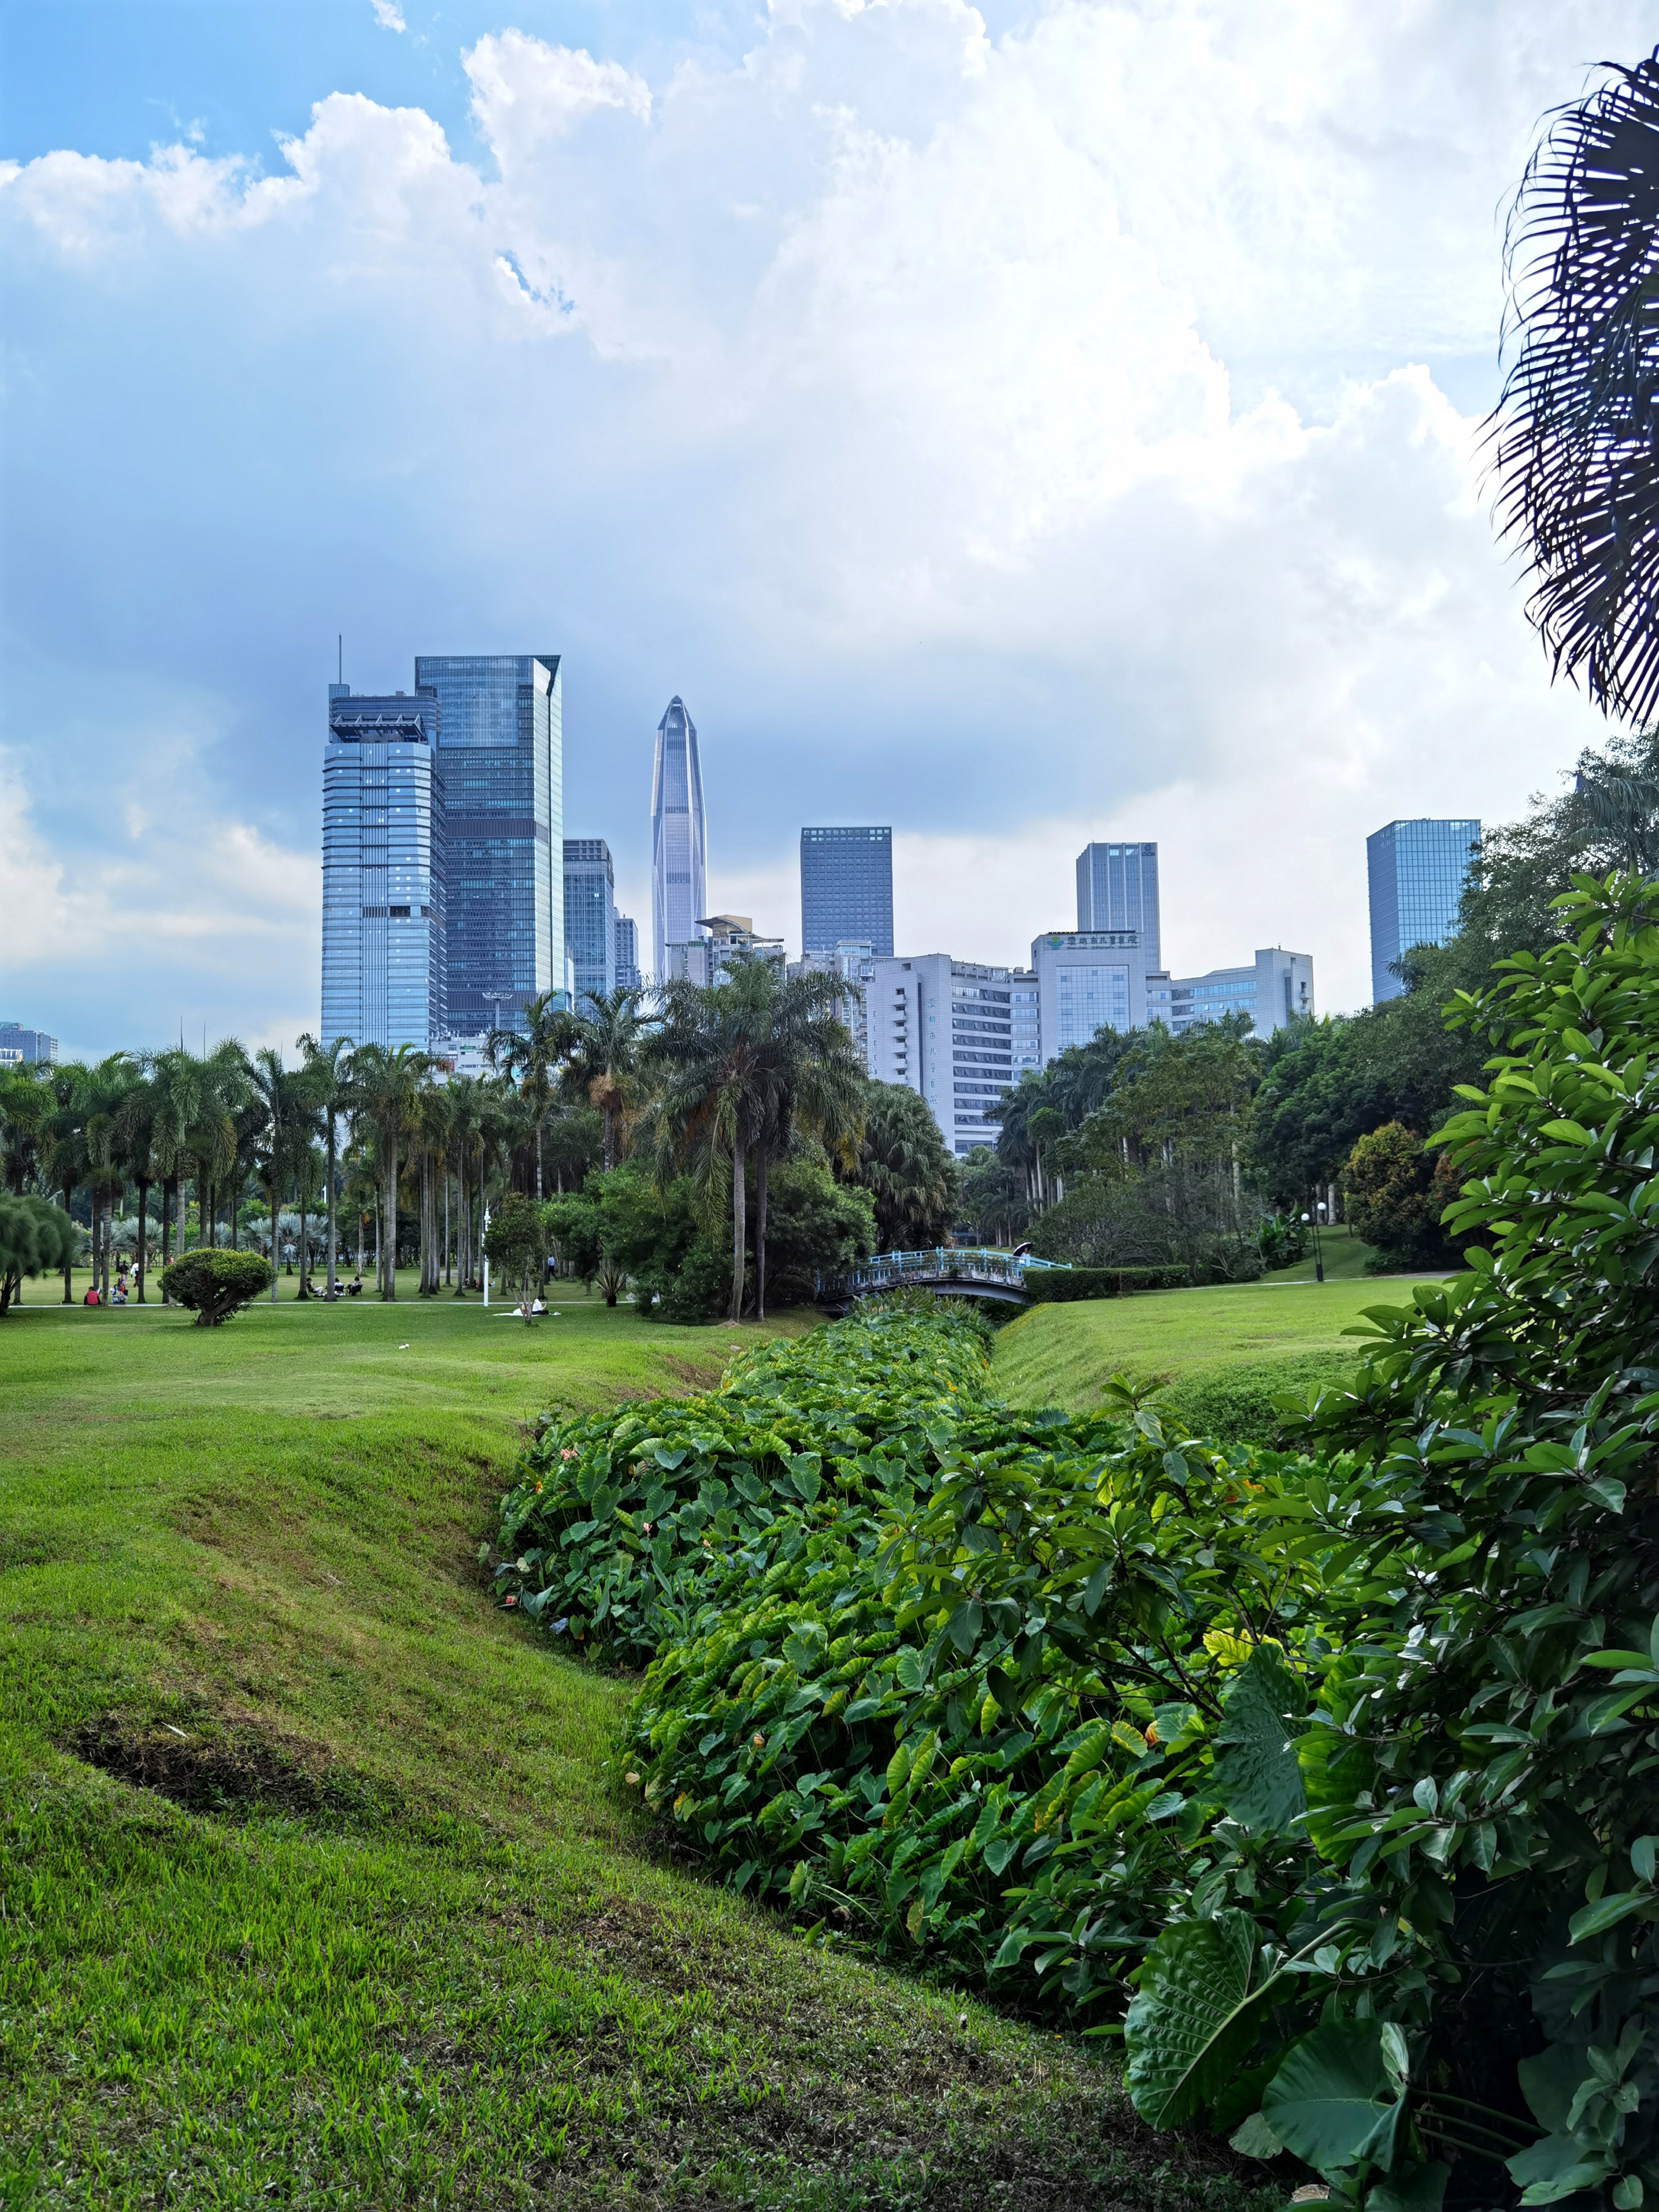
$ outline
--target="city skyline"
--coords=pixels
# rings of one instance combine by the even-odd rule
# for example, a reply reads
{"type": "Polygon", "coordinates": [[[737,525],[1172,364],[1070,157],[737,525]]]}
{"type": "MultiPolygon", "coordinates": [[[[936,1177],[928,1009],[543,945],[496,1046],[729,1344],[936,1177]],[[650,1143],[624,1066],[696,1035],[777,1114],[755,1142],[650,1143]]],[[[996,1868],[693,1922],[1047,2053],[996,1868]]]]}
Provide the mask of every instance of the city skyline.
{"type": "Polygon", "coordinates": [[[1160,836],[1165,965],[1182,975],[1273,939],[1314,949],[1328,1008],[1370,1000],[1367,899],[1353,853],[1403,806],[1437,818],[1514,819],[1601,731],[1593,709],[1550,676],[1481,489],[1480,428],[1498,387],[1503,205],[1548,108],[1574,90],[1587,57],[1633,51],[1643,19],[1614,0],[1316,11],[997,7],[634,13],[404,0],[398,32],[359,0],[304,15],[244,0],[211,41],[189,36],[191,9],[114,12],[63,0],[11,24],[0,240],[15,360],[5,450],[8,729],[0,764],[0,994],[75,1050],[187,1025],[286,1043],[314,1016],[321,909],[314,770],[318,662],[367,690],[403,683],[406,637],[504,654],[553,638],[566,654],[567,820],[611,842],[619,901],[650,934],[641,744],[677,691],[704,730],[706,802],[719,833],[706,899],[793,935],[801,823],[893,823],[896,946],[927,939],[990,963],[1069,919],[1060,871],[1083,843],[1160,836]],[[1187,88],[1176,129],[1158,119],[1169,82],[1187,88]]]}

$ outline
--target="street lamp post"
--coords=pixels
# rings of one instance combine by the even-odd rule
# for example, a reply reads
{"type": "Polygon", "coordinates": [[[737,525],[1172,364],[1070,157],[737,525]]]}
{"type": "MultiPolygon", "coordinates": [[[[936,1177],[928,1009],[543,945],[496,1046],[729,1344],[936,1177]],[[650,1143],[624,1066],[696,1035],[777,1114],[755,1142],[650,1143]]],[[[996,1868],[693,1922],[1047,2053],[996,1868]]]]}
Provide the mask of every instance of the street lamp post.
{"type": "Polygon", "coordinates": [[[1304,1224],[1312,1226],[1316,1265],[1316,1280],[1322,1285],[1325,1279],[1322,1257],[1322,1249],[1320,1234],[1321,1223],[1327,1212],[1325,1201],[1318,1201],[1312,1214],[1304,1212],[1301,1218],[1304,1224]]]}

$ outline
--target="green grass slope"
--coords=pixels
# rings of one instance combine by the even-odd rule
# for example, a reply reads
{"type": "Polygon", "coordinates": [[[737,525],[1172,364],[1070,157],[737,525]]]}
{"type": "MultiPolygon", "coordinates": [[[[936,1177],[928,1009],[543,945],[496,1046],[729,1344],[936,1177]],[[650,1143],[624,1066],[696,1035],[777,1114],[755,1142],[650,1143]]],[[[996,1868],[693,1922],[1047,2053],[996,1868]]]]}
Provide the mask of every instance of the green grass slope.
{"type": "Polygon", "coordinates": [[[1357,1278],[1317,1284],[1273,1279],[1256,1284],[1154,1293],[1126,1298],[1034,1306],[999,1332],[994,1360],[997,1387],[1012,1403],[1029,1407],[1052,1406],[1076,1413],[1099,1410],[1101,1385],[1114,1373],[1170,1378],[1166,1399],[1193,1427],[1229,1440],[1271,1430],[1273,1394],[1340,1380],[1352,1370],[1358,1346],[1343,1334],[1371,1306],[1401,1303],[1410,1289],[1407,1278],[1357,1278]]]}
{"type": "Polygon", "coordinates": [[[556,1658],[484,1599],[476,1564],[525,1420],[541,1407],[701,1387],[746,1331],[667,1329],[577,1299],[535,1328],[453,1301],[257,1309],[216,1333],[155,1309],[101,1313],[32,1304],[0,1327],[0,2199],[13,2207],[750,2206],[1093,2206],[1140,2212],[1259,2204],[1205,2154],[1139,2128],[1106,2070],[1066,2044],[847,1956],[811,1949],[761,1912],[658,1860],[604,1767],[629,1685],[556,1658]]]}

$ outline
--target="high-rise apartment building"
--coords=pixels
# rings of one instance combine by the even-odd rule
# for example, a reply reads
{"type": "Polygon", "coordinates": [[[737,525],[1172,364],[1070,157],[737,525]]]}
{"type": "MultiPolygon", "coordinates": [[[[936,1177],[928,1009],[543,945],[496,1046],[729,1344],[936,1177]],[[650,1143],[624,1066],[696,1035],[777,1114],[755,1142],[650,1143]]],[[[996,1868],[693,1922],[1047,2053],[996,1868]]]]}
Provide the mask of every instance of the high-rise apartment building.
{"type": "Polygon", "coordinates": [[[331,684],[324,764],[321,1037],[395,1048],[406,1043],[423,1049],[445,1027],[443,787],[437,749],[439,707],[430,694],[352,696],[349,685],[331,684]]]}
{"type": "Polygon", "coordinates": [[[416,661],[416,692],[437,704],[438,751],[446,817],[447,1030],[456,1040],[512,1025],[522,1009],[539,994],[564,991],[567,974],[562,871],[563,841],[562,695],[558,654],[420,656],[416,661]]]}
{"type": "Polygon", "coordinates": [[[1076,860],[1078,933],[1133,931],[1145,954],[1147,970],[1157,970],[1162,966],[1158,850],[1157,842],[1091,842],[1076,860]]]}
{"type": "Polygon", "coordinates": [[[563,902],[566,945],[573,966],[576,1011],[586,1012],[588,997],[604,997],[617,986],[617,921],[612,860],[605,839],[564,839],[563,843],[563,902]]]}
{"type": "Polygon", "coordinates": [[[787,964],[789,978],[817,973],[836,977],[846,986],[841,1006],[841,1018],[868,1073],[873,1072],[870,1054],[869,999],[874,976],[876,956],[873,946],[867,941],[842,940],[826,951],[805,953],[800,960],[787,964]]]}
{"type": "Polygon", "coordinates": [[[614,924],[614,964],[616,981],[618,986],[635,990],[641,988],[641,980],[638,963],[638,941],[636,923],[631,918],[617,914],[614,924]]]}
{"type": "Polygon", "coordinates": [[[958,1158],[980,1144],[995,1145],[1000,1125],[984,1117],[1013,1079],[1011,1005],[1013,980],[1010,969],[957,961],[938,955],[876,960],[868,992],[870,1069],[877,1079],[910,1086],[925,1098],[948,1146],[958,1158]]]}
{"type": "Polygon", "coordinates": [[[1377,1004],[1401,994],[1405,986],[1389,969],[1413,944],[1439,944],[1454,932],[1462,893],[1481,831],[1479,820],[1419,818],[1393,821],[1367,838],[1367,853],[1373,1000],[1377,1004]]]}
{"type": "Polygon", "coordinates": [[[696,730],[679,696],[672,699],[657,730],[653,776],[652,811],[653,975],[659,979],[668,972],[667,945],[691,941],[707,901],[707,842],[706,819],[696,730]]]}
{"type": "Polygon", "coordinates": [[[36,1064],[54,1065],[58,1060],[58,1042],[57,1037],[24,1026],[16,1021],[0,1022],[0,1066],[36,1064]]]}
{"type": "Polygon", "coordinates": [[[891,827],[805,827],[800,833],[800,871],[803,954],[827,953],[839,943],[869,943],[877,958],[893,956],[891,827]]]}

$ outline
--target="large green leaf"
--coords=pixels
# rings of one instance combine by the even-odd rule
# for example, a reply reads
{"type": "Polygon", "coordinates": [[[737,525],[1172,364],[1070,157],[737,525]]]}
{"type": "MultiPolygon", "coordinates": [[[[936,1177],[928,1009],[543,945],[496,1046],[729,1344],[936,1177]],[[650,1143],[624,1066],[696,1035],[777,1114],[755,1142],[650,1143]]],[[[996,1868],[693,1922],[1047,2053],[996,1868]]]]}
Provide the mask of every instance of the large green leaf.
{"type": "Polygon", "coordinates": [[[1522,2185],[1522,2205],[1531,2207],[1552,2204],[1594,2187],[1613,2170],[1611,2160],[1572,2136],[1553,2133],[1506,2161],[1511,2179],[1522,2185]]]}
{"type": "Polygon", "coordinates": [[[1260,1645],[1240,1670],[1227,1695],[1217,1737],[1216,1783],[1228,1813],[1249,1831],[1284,1834],[1306,1809],[1306,1796],[1295,1748],[1307,1702],[1303,1686],[1273,1646],[1260,1645]]]}
{"type": "Polygon", "coordinates": [[[1262,2118],[1294,2155],[1329,2178],[1364,2158],[1383,2166],[1389,2164],[1402,2106],[1384,2054],[1382,2022],[1374,2020],[1328,2021],[1294,2044],[1262,2095],[1262,2118]]]}
{"type": "Polygon", "coordinates": [[[1271,1983],[1256,1980],[1258,1930],[1251,1914],[1229,1909],[1209,1919],[1178,1923],[1161,1933],[1148,1954],[1140,1990],[1130,2005],[1126,2021],[1127,2084],[1136,2112],[1158,2127],[1179,2124],[1212,2100],[1253,2039],[1253,2008],[1271,1983]]]}

